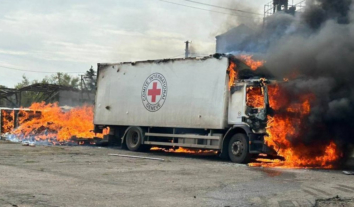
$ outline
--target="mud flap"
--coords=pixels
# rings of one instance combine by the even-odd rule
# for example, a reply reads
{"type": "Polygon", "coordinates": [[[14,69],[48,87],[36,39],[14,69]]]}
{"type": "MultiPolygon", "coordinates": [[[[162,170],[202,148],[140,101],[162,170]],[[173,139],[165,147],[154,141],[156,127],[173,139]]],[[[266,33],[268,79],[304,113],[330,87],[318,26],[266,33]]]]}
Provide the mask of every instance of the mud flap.
{"type": "Polygon", "coordinates": [[[108,136],[110,135],[104,135],[102,140],[99,141],[95,144],[98,146],[108,146],[109,144],[109,137],[108,136]]]}
{"type": "Polygon", "coordinates": [[[263,144],[262,153],[273,156],[277,156],[277,152],[272,148],[269,147],[265,144],[263,144]]]}
{"type": "Polygon", "coordinates": [[[117,136],[111,135],[107,134],[109,135],[104,135],[102,140],[99,141],[95,144],[98,146],[121,146],[121,142],[120,139],[117,138],[117,136]]]}

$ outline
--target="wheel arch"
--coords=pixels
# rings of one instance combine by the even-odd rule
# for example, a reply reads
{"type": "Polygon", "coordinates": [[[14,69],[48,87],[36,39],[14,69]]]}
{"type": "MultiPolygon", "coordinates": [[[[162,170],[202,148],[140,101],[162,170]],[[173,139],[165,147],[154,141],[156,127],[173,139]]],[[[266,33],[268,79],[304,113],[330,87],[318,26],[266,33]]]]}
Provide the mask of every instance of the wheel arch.
{"type": "Polygon", "coordinates": [[[227,153],[229,140],[230,140],[232,136],[238,133],[242,133],[245,134],[249,142],[249,135],[247,134],[251,133],[251,132],[248,126],[244,125],[235,125],[232,127],[226,132],[221,141],[220,146],[221,153],[227,153]]]}
{"type": "Polygon", "coordinates": [[[126,148],[126,135],[129,130],[133,128],[137,128],[141,133],[142,137],[141,142],[141,144],[143,144],[145,135],[145,132],[143,128],[139,126],[130,126],[126,128],[123,135],[121,139],[121,143],[123,147],[124,145],[126,148]]]}

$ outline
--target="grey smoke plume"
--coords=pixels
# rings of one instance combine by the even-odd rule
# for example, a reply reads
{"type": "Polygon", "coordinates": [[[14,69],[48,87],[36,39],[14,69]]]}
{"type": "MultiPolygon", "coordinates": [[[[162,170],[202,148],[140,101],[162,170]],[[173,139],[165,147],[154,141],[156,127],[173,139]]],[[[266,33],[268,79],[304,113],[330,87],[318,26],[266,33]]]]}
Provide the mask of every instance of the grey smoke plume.
{"type": "MultiPolygon", "coordinates": [[[[242,52],[264,54],[265,66],[277,79],[290,78],[290,82],[280,85],[285,92],[288,104],[299,102],[299,96],[312,93],[315,98],[310,102],[311,108],[310,114],[302,121],[301,125],[297,130],[297,137],[288,137],[294,146],[300,143],[316,148],[324,146],[333,140],[342,150],[350,143],[354,144],[354,12],[352,0],[308,0],[305,12],[299,12],[294,16],[284,13],[278,13],[268,18],[265,25],[257,32],[237,46],[233,51],[238,53],[242,52]]],[[[286,107],[276,112],[287,116],[286,107]]]]}
{"type": "MultiPolygon", "coordinates": [[[[261,35],[264,44],[262,49],[265,54],[266,66],[277,78],[290,77],[295,73],[297,77],[282,86],[288,95],[289,102],[296,102],[299,95],[310,93],[316,97],[311,103],[311,113],[303,122],[297,139],[306,144],[321,144],[333,139],[341,148],[349,143],[354,143],[354,28],[352,0],[321,0],[307,2],[306,11],[296,17],[285,14],[275,15],[269,19],[265,30],[261,35]]],[[[261,38],[256,38],[258,42],[261,38]]]]}

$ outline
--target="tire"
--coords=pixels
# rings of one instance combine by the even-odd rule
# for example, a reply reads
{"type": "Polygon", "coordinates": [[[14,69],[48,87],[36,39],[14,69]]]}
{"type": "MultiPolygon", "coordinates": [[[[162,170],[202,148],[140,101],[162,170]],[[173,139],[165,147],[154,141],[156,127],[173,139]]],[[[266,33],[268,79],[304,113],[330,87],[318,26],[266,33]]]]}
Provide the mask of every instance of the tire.
{"type": "Polygon", "coordinates": [[[143,135],[144,137],[142,129],[139,127],[131,127],[128,131],[126,135],[125,140],[127,148],[131,151],[141,151],[144,147],[143,143],[142,145],[143,135]]]}
{"type": "Polygon", "coordinates": [[[239,163],[248,163],[250,160],[249,147],[248,140],[246,135],[242,133],[237,133],[239,134],[235,134],[230,140],[228,146],[228,151],[229,157],[232,162],[239,163]]]}

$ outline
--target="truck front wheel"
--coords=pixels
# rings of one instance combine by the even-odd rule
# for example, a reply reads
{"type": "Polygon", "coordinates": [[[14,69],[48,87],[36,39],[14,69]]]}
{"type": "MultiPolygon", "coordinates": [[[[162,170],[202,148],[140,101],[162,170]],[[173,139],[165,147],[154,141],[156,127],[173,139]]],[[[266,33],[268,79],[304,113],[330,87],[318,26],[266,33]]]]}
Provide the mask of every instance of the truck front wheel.
{"type": "Polygon", "coordinates": [[[131,151],[138,151],[142,150],[143,147],[141,143],[142,143],[143,135],[144,137],[142,129],[139,127],[131,127],[128,131],[125,138],[127,148],[131,151]]]}
{"type": "Polygon", "coordinates": [[[232,162],[241,163],[248,163],[250,159],[249,148],[249,147],[246,135],[241,133],[237,133],[239,134],[236,134],[230,139],[228,149],[229,158],[230,158],[232,162]]]}

